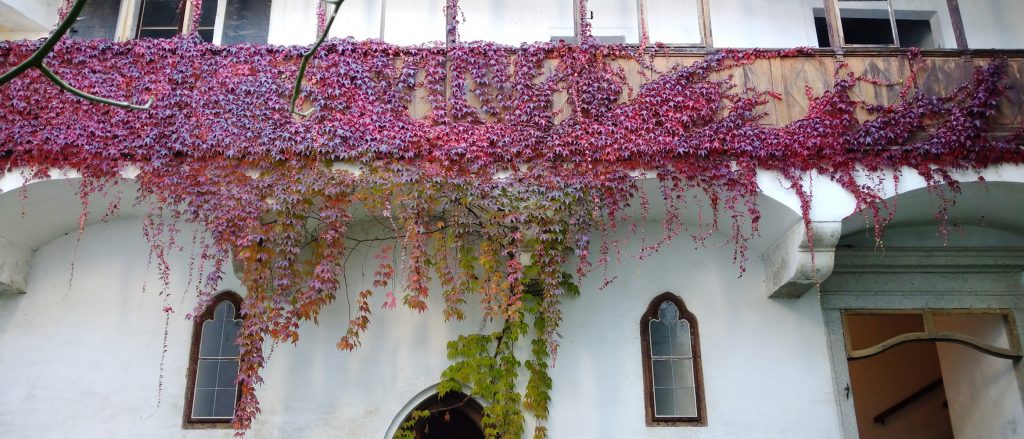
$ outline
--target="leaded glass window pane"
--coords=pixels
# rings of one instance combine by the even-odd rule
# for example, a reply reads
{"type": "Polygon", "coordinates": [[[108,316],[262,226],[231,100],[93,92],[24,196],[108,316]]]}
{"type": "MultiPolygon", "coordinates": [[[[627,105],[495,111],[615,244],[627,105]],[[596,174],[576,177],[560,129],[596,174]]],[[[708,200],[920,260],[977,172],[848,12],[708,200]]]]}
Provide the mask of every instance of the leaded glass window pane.
{"type": "Polygon", "coordinates": [[[697,417],[695,376],[690,325],[688,321],[680,318],[678,309],[671,301],[665,301],[659,307],[658,318],[649,322],[649,334],[651,353],[652,381],[654,397],[654,414],[659,417],[697,417]]]}
{"type": "Polygon", "coordinates": [[[215,308],[213,318],[203,322],[200,336],[199,357],[196,367],[195,384],[191,417],[198,419],[229,419],[233,417],[235,404],[237,397],[237,386],[235,382],[239,367],[239,350],[237,338],[242,321],[234,319],[236,311],[234,305],[228,301],[222,301],[215,308]]]}

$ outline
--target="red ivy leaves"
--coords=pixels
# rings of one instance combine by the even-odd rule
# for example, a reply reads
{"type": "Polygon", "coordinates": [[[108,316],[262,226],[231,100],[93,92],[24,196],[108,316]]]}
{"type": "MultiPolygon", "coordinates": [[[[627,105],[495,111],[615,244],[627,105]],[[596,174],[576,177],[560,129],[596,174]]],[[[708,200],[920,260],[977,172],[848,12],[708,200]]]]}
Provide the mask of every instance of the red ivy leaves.
{"type": "MultiPolygon", "coordinates": [[[[424,311],[431,277],[443,285],[446,318],[462,318],[467,295],[478,294],[487,315],[498,318],[516,315],[522,301],[520,253],[532,252],[543,288],[544,342],[555,352],[563,265],[570,252],[580,258],[580,275],[589,267],[591,232],[607,236],[624,220],[639,189],[634,175],[655,170],[667,205],[662,238],[641,251],[645,255],[687,229],[701,242],[725,225],[742,267],[748,239],[758,231],[756,170],[775,170],[793,182],[809,222],[809,190],[799,182],[813,171],[842,184],[881,226],[879,189],[860,184],[860,173],[911,167],[932,183],[950,183],[949,172],[1001,163],[1024,163],[1019,137],[1001,140],[987,135],[988,121],[1006,90],[1002,59],[976,69],[971,82],[944,97],[918,93],[913,72],[894,105],[869,105],[851,98],[850,89],[869,80],[837,69],[832,86],[811,100],[806,116],[785,126],[763,126],[764,104],[779,97],[774,91],[738,89],[726,71],[766,58],[805,55],[805,51],[719,51],[632,89],[619,61],[651,66],[649,57],[630,48],[599,45],[587,37],[581,45],[547,43],[511,48],[489,43],[458,44],[448,48],[402,48],[379,42],[336,41],[325,44],[314,60],[302,93],[318,111],[302,122],[289,115],[286,102],[302,48],[246,45],[219,47],[185,36],[167,40],[61,42],[48,64],[76,87],[114,99],[156,102],[150,111],[130,111],[91,103],[63,94],[33,71],[0,88],[0,167],[42,173],[51,168],[78,170],[98,190],[128,166],[139,167],[139,191],[213,234],[214,268],[204,292],[219,280],[221,266],[233,250],[245,265],[248,295],[243,307],[241,388],[235,427],[245,430],[259,411],[256,396],[265,339],[297,341],[300,321],[313,320],[343,286],[347,226],[356,200],[390,216],[401,239],[405,306],[424,311]],[[703,192],[711,206],[697,225],[684,225],[685,193],[703,192]],[[355,161],[364,167],[362,175],[330,169],[330,161],[355,161]],[[556,108],[551,102],[564,95],[569,105],[556,108]]],[[[362,290],[340,348],[353,349],[369,323],[372,290],[362,290]]],[[[385,305],[395,305],[396,273],[389,248],[380,253],[373,288],[388,290],[385,305]]],[[[0,42],[0,69],[9,68],[30,54],[39,42],[0,42]]],[[[604,238],[596,266],[605,265],[619,244],[604,238]]]]}

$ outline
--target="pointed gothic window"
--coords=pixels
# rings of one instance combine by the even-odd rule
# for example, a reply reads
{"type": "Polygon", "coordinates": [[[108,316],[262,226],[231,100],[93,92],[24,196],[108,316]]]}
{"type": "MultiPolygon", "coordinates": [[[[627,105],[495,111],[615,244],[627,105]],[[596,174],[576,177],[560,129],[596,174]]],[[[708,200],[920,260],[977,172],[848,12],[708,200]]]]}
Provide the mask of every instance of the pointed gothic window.
{"type": "Polygon", "coordinates": [[[641,320],[641,331],[647,422],[651,426],[672,425],[706,425],[706,414],[704,403],[697,322],[693,314],[689,312],[680,298],[672,293],[664,293],[653,300],[641,320]]]}
{"type": "Polygon", "coordinates": [[[187,426],[198,427],[215,427],[221,425],[229,427],[234,415],[234,411],[239,395],[236,379],[239,366],[239,348],[237,339],[242,323],[240,312],[241,299],[236,293],[227,292],[219,294],[195,322],[187,385],[185,412],[185,422],[187,426]]]}

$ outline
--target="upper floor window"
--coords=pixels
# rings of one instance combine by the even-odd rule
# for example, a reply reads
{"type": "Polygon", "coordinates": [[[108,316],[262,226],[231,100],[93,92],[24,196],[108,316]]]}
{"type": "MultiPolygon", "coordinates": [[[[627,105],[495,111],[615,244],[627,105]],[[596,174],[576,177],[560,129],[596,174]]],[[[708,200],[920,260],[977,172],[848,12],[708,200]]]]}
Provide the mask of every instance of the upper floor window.
{"type": "MultiPolygon", "coordinates": [[[[177,0],[141,0],[136,31],[136,38],[169,38],[181,32],[184,12],[179,6],[183,3],[177,0]]],[[[205,22],[209,20],[205,13],[209,9],[205,4],[202,19],[205,22]]],[[[204,4],[214,3],[208,0],[204,4]]],[[[201,22],[200,29],[206,23],[201,22]]]]}
{"type": "Polygon", "coordinates": [[[681,298],[671,293],[664,293],[653,300],[641,320],[642,353],[644,366],[645,400],[647,421],[648,425],[706,425],[706,421],[698,331],[696,318],[686,308],[681,298]]]}
{"type": "Polygon", "coordinates": [[[68,35],[72,38],[79,39],[103,39],[114,40],[116,36],[117,21],[121,7],[121,0],[89,0],[85,5],[76,22],[72,27],[68,35]]]}
{"type": "Polygon", "coordinates": [[[952,20],[946,0],[835,0],[839,16],[839,31],[842,43],[847,46],[878,46],[915,47],[924,49],[947,48],[956,48],[957,44],[954,34],[952,20]]]}
{"type": "Polygon", "coordinates": [[[231,291],[219,294],[202,314],[195,319],[193,338],[187,382],[185,425],[204,426],[230,425],[239,396],[239,391],[236,382],[239,367],[240,353],[237,339],[242,323],[240,311],[241,297],[231,291]]]}
{"type": "MultiPolygon", "coordinates": [[[[169,38],[184,31],[186,23],[185,16],[190,10],[192,3],[178,0],[89,0],[71,32],[72,38],[89,39],[169,38]]],[[[204,0],[200,3],[201,17],[196,30],[203,40],[219,44],[256,43],[262,44],[267,42],[270,13],[270,0],[204,0]]]]}

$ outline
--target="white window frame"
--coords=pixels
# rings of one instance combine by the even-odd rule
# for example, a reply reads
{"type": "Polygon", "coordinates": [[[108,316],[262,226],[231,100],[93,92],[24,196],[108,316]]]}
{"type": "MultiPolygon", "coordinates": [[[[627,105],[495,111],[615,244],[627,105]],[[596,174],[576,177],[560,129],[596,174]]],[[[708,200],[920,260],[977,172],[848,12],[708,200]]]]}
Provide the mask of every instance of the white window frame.
{"type": "MultiPolygon", "coordinates": [[[[115,41],[127,41],[135,39],[138,31],[139,17],[141,10],[142,0],[124,0],[121,4],[115,36],[115,41]]],[[[214,27],[213,44],[221,45],[223,34],[223,30],[226,12],[226,5],[228,0],[203,0],[206,1],[217,1],[218,3],[214,27]]],[[[182,33],[187,33],[191,31],[191,21],[187,18],[192,16],[193,10],[192,2],[186,2],[184,14],[185,19],[182,28],[182,33]]]]}

